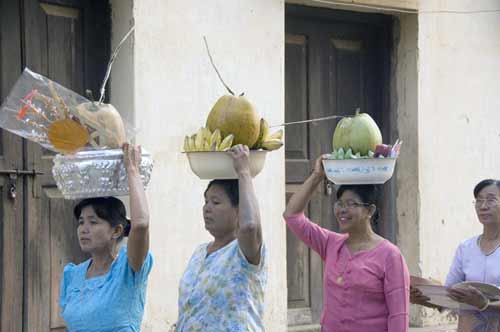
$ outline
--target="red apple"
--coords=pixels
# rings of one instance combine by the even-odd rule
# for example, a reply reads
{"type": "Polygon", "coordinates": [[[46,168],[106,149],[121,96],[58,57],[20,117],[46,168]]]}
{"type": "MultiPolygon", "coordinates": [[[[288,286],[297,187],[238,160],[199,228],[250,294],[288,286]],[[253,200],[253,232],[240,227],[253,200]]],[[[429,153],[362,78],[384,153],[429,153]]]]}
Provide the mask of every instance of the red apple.
{"type": "Polygon", "coordinates": [[[391,145],[381,144],[377,144],[374,153],[374,157],[376,158],[380,156],[381,155],[385,157],[389,157],[391,152],[392,147],[391,145]]]}

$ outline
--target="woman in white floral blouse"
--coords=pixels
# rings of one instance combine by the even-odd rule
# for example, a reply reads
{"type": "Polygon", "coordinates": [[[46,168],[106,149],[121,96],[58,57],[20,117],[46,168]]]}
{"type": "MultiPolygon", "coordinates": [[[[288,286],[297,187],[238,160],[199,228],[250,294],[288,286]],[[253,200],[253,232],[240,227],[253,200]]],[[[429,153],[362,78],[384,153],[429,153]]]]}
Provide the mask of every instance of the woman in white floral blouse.
{"type": "Polygon", "coordinates": [[[212,242],[200,245],[193,254],[181,280],[179,290],[179,315],[176,328],[176,332],[192,332],[196,331],[211,332],[237,332],[241,331],[258,332],[264,331],[262,320],[264,296],[264,289],[266,282],[266,265],[265,261],[266,251],[263,243],[259,209],[250,172],[248,146],[236,145],[229,152],[233,159],[234,167],[238,176],[238,180],[212,180],[205,191],[205,204],[203,208],[204,228],[215,238],[212,242]]]}

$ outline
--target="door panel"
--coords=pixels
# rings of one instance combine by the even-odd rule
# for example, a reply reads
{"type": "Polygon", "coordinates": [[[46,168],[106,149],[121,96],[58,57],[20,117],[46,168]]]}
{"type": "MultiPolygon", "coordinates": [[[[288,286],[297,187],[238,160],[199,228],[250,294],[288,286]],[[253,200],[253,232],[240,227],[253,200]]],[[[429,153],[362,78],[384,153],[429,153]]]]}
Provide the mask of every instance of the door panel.
{"type": "MultiPolygon", "coordinates": [[[[390,19],[384,16],[315,9],[298,6],[287,6],[285,24],[285,117],[287,122],[337,115],[352,115],[358,107],[362,112],[371,114],[383,130],[389,126],[386,101],[388,73],[388,61],[390,54],[388,46],[390,19]]],[[[287,230],[288,324],[293,325],[318,324],[322,308],[323,295],[322,276],[323,270],[321,258],[310,250],[291,233],[287,230]]],[[[286,127],[286,194],[288,199],[308,177],[317,157],[331,151],[333,133],[338,120],[329,120],[305,124],[291,125],[286,127]]],[[[333,230],[338,230],[333,214],[334,188],[324,183],[318,187],[306,211],[310,219],[323,227],[333,230]]]]}
{"type": "MultiPolygon", "coordinates": [[[[23,297],[23,234],[24,230],[23,219],[23,207],[22,202],[23,190],[22,179],[10,180],[8,175],[0,175],[0,331],[22,331],[23,297]],[[11,181],[16,185],[17,195],[16,200],[8,199],[9,186],[11,181]]],[[[20,72],[22,66],[21,49],[20,19],[19,15],[20,5],[18,1],[0,0],[0,102],[6,97],[14,84],[20,72]]],[[[22,151],[23,152],[22,142],[20,138],[0,129],[0,170],[17,169],[22,169],[23,165],[22,151]]]]}
{"type": "MultiPolygon", "coordinates": [[[[32,190],[26,197],[27,213],[26,252],[27,252],[25,265],[27,273],[25,281],[27,291],[30,295],[25,298],[27,311],[25,322],[25,331],[65,331],[64,323],[60,315],[58,302],[60,282],[64,265],[70,262],[81,263],[86,257],[81,253],[76,236],[76,224],[72,212],[75,202],[64,199],[58,190],[51,174],[53,153],[32,142],[26,142],[26,163],[32,167],[42,171],[45,175],[27,179],[26,186],[32,190]]],[[[25,9],[24,14],[28,23],[25,27],[26,42],[24,46],[27,66],[66,87],[84,95],[84,89],[91,89],[96,97],[100,81],[104,77],[107,60],[109,56],[109,9],[106,1],[51,1],[25,0],[25,9]]]]}

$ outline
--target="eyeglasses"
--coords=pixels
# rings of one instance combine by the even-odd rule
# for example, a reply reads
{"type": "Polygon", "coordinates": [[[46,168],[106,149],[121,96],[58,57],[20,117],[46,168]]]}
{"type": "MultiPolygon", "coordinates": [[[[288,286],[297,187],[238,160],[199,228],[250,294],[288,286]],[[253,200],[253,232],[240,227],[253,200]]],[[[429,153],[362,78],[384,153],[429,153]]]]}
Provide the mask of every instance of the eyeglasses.
{"type": "Polygon", "coordinates": [[[341,201],[336,201],[333,205],[334,209],[341,209],[343,208],[352,209],[356,207],[364,206],[368,206],[372,205],[367,203],[363,203],[352,201],[343,202],[341,201]]]}
{"type": "Polygon", "coordinates": [[[488,208],[491,208],[497,206],[499,202],[497,199],[476,199],[478,200],[474,200],[473,203],[476,208],[482,207],[484,203],[485,203],[488,208]]]}

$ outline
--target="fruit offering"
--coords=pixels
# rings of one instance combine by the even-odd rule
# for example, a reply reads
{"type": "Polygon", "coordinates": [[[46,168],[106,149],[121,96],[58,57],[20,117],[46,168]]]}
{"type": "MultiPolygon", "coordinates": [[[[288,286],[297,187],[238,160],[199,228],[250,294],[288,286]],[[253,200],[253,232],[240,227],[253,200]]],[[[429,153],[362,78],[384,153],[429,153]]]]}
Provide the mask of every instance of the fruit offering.
{"type": "Polygon", "coordinates": [[[382,136],[379,128],[371,116],[365,113],[359,113],[359,108],[356,112],[355,116],[343,118],[338,124],[335,129],[333,137],[333,149],[337,150],[341,148],[346,152],[350,149],[353,155],[359,154],[362,156],[367,156],[369,151],[374,152],[377,145],[382,143],[382,136]]]}
{"type": "Polygon", "coordinates": [[[233,91],[224,81],[214,63],[209,51],[207,42],[205,38],[205,43],[211,63],[219,78],[229,94],[223,96],[218,99],[212,108],[207,118],[205,127],[200,128],[196,134],[190,136],[186,136],[184,140],[184,152],[207,151],[226,151],[234,145],[241,144],[248,146],[251,150],[257,150],[261,149],[270,151],[278,149],[283,145],[283,129],[271,134],[270,135],[267,121],[259,116],[251,102],[243,94],[235,95],[233,91]]]}

